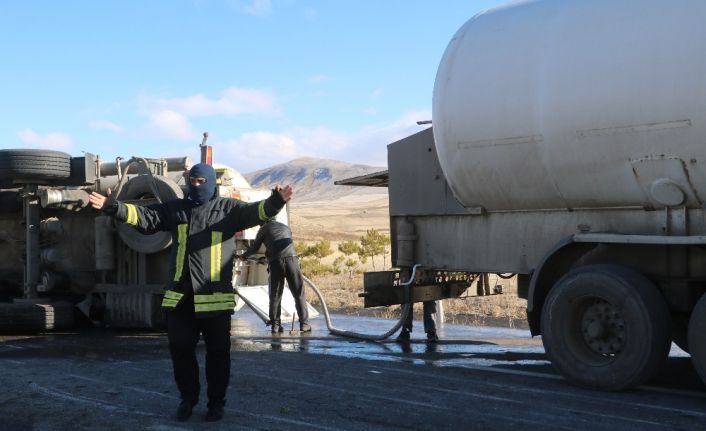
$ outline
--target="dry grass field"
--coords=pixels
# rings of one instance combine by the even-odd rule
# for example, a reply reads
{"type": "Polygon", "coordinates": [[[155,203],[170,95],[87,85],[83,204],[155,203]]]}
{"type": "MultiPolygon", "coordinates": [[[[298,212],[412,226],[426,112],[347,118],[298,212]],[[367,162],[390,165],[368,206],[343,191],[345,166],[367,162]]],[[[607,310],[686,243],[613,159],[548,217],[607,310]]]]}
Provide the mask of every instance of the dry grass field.
{"type": "Polygon", "coordinates": [[[290,205],[290,221],[296,241],[313,241],[322,239],[335,240],[359,239],[369,229],[373,228],[384,233],[389,234],[388,200],[386,194],[376,196],[355,196],[326,202],[322,201],[302,202],[290,205]]]}

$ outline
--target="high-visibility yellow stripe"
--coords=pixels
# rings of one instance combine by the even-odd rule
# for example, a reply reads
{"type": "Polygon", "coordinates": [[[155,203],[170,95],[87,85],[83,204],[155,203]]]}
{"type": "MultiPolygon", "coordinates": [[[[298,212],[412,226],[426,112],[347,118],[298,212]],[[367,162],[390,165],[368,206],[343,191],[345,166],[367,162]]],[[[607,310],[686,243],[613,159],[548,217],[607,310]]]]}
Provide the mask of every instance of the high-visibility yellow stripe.
{"type": "Polygon", "coordinates": [[[135,226],[138,224],[138,213],[136,207],[137,206],[131,205],[130,206],[132,217],[132,219],[131,224],[135,226]]]}
{"type": "Polygon", "coordinates": [[[223,311],[232,311],[235,305],[234,301],[229,302],[222,302],[203,304],[195,304],[195,312],[200,312],[223,311]]]}
{"type": "Polygon", "coordinates": [[[178,301],[175,301],[167,298],[163,298],[163,300],[161,306],[165,308],[175,308],[178,303],[178,301]]]}
{"type": "Polygon", "coordinates": [[[138,222],[138,216],[137,211],[135,205],[131,204],[125,204],[127,211],[127,218],[125,222],[126,223],[133,226],[137,226],[138,222]]]}
{"type": "Polygon", "coordinates": [[[179,281],[182,275],[184,264],[184,260],[186,252],[186,246],[188,231],[188,224],[179,224],[178,227],[178,239],[177,237],[178,246],[176,258],[176,268],[175,272],[174,281],[179,281]]]}
{"type": "Polygon", "coordinates": [[[267,221],[271,218],[267,216],[264,208],[265,204],[264,200],[259,203],[258,207],[258,211],[259,219],[262,221],[267,221]]]}
{"type": "Polygon", "coordinates": [[[222,232],[217,231],[213,231],[212,235],[210,251],[210,269],[211,281],[214,282],[220,281],[221,267],[221,252],[222,232]]]}
{"type": "Polygon", "coordinates": [[[171,290],[167,290],[164,295],[165,298],[169,298],[170,299],[179,301],[184,295],[181,293],[171,290]]]}
{"type": "Polygon", "coordinates": [[[171,290],[167,290],[164,295],[164,297],[161,306],[167,308],[175,308],[178,303],[184,295],[180,293],[171,290]]]}
{"type": "Polygon", "coordinates": [[[232,311],[235,306],[234,293],[213,293],[211,294],[198,294],[194,296],[195,311],[198,312],[225,311],[232,311]]]}
{"type": "Polygon", "coordinates": [[[213,293],[211,294],[198,294],[194,295],[194,304],[202,304],[220,302],[234,302],[234,293],[213,293]]]}

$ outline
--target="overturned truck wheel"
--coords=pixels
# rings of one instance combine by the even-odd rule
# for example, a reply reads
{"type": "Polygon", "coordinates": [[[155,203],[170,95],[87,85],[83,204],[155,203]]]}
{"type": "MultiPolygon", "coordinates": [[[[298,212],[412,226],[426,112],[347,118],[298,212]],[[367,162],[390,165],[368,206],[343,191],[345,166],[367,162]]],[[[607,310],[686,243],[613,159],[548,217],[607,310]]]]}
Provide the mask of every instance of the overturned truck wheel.
{"type": "Polygon", "coordinates": [[[63,152],[50,150],[28,149],[4,149],[0,151],[0,180],[12,180],[18,183],[25,181],[34,182],[40,182],[43,180],[51,180],[64,179],[69,177],[71,172],[71,156],[63,152]]]}
{"type": "Polygon", "coordinates": [[[551,290],[542,311],[541,325],[543,342],[547,355],[557,371],[574,384],[602,390],[624,390],[639,384],[650,378],[666,359],[671,343],[671,321],[668,307],[655,285],[641,274],[624,267],[613,265],[591,265],[574,270],[564,276],[551,290]]]}
{"type": "MultiPolygon", "coordinates": [[[[133,178],[128,181],[118,197],[122,201],[131,201],[132,203],[140,205],[142,201],[150,201],[155,199],[155,190],[163,202],[175,199],[179,199],[183,197],[183,193],[179,186],[167,177],[144,175],[140,175],[133,178]]],[[[150,254],[159,252],[169,247],[172,243],[171,234],[168,232],[158,232],[151,234],[146,234],[142,233],[130,226],[125,224],[120,224],[118,227],[119,234],[123,242],[131,249],[141,253],[150,254]]]]}

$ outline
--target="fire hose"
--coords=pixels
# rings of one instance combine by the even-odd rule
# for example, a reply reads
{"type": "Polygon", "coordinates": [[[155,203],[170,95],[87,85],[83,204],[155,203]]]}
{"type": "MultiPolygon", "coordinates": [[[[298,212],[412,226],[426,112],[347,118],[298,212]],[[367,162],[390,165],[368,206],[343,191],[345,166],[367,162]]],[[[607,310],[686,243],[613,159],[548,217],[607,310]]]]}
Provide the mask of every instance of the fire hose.
{"type": "MultiPolygon", "coordinates": [[[[303,280],[310,286],[320,300],[327,327],[330,333],[334,335],[371,341],[381,341],[386,339],[398,331],[411,311],[411,303],[403,304],[400,317],[394,326],[389,330],[381,335],[365,334],[349,330],[340,329],[333,326],[328,308],[322,293],[318,288],[309,278],[302,276],[303,280]]],[[[415,264],[412,268],[412,272],[410,278],[405,282],[400,282],[398,286],[406,288],[405,296],[409,298],[409,287],[414,281],[416,277],[416,271],[420,264],[415,264]]],[[[257,259],[252,257],[247,259],[263,265],[264,258],[257,259]]]]}
{"type": "MultiPolygon", "coordinates": [[[[411,303],[403,304],[400,318],[392,328],[383,334],[379,335],[364,334],[348,330],[340,329],[333,326],[328,308],[321,292],[311,280],[303,276],[304,281],[313,289],[321,302],[326,323],[328,329],[331,334],[347,337],[371,341],[380,341],[386,339],[398,331],[411,311],[411,303]]],[[[408,294],[410,284],[414,282],[416,275],[416,271],[420,264],[415,264],[412,269],[412,273],[409,280],[405,282],[400,282],[400,286],[405,288],[408,294]]]]}

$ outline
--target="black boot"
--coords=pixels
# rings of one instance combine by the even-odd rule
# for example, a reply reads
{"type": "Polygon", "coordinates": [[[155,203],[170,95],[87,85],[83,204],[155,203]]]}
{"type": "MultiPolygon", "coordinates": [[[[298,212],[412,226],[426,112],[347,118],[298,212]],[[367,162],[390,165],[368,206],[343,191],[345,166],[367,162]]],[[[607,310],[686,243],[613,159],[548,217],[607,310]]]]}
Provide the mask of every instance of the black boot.
{"type": "Polygon", "coordinates": [[[177,411],[176,417],[178,421],[186,421],[190,418],[192,414],[192,410],[195,403],[187,400],[182,400],[179,405],[177,411]]]}
{"type": "Polygon", "coordinates": [[[411,335],[409,330],[403,329],[398,336],[395,341],[399,343],[409,343],[410,341],[411,335]]]}
{"type": "Polygon", "coordinates": [[[284,330],[281,324],[281,321],[279,320],[275,320],[275,321],[271,323],[271,333],[275,334],[276,333],[282,333],[284,330]]]}
{"type": "Polygon", "coordinates": [[[221,401],[222,402],[208,402],[208,409],[205,417],[205,421],[212,422],[219,421],[223,418],[224,414],[224,406],[225,402],[221,401]]]}

